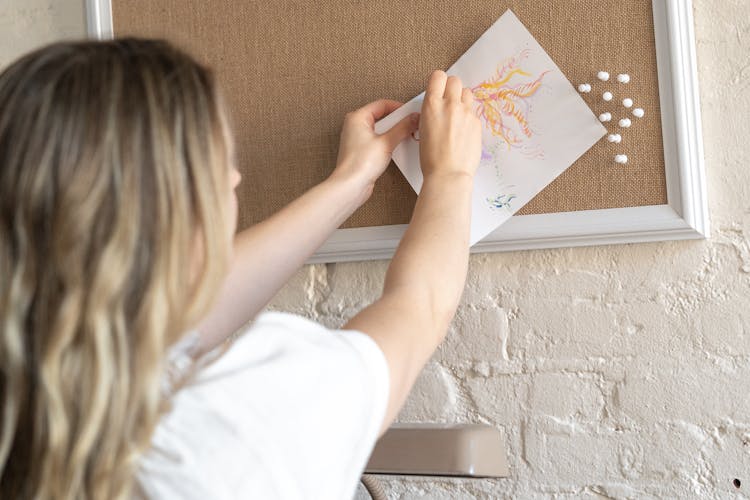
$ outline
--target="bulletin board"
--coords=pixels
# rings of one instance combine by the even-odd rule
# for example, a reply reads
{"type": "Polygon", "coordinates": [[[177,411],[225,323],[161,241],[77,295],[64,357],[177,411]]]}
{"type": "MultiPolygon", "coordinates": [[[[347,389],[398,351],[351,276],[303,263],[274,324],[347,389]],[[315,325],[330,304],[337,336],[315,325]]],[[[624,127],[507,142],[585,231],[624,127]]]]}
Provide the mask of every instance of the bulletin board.
{"type": "MultiPolygon", "coordinates": [[[[626,130],[618,129],[624,140],[616,146],[603,139],[517,213],[540,214],[667,204],[667,193],[652,5],[650,0],[548,0],[540,3],[523,0],[429,0],[397,1],[331,0],[326,2],[279,0],[275,2],[214,0],[111,0],[113,34],[167,38],[214,69],[231,112],[243,180],[238,190],[240,229],[261,221],[324,179],[334,169],[344,114],[382,96],[404,102],[423,91],[431,70],[448,68],[510,7],[573,84],[591,83],[595,91],[582,96],[596,114],[614,107],[600,98],[602,90],[612,90],[617,101],[630,96],[647,114],[626,130]],[[632,80],[626,85],[611,81],[606,85],[595,78],[598,70],[629,74],[632,80]],[[615,165],[613,156],[622,153],[630,157],[627,165],[615,165]]],[[[408,224],[417,197],[393,162],[377,182],[372,197],[340,227],[347,228],[408,224]]],[[[617,126],[615,120],[606,126],[611,133],[617,126]]]]}

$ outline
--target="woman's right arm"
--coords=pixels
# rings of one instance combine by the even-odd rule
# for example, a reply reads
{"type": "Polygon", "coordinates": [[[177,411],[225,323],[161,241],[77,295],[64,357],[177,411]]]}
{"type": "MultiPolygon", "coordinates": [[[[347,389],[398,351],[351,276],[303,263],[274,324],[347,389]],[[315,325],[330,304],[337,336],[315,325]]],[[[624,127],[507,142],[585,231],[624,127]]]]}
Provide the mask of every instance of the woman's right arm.
{"type": "Polygon", "coordinates": [[[384,353],[389,366],[390,380],[390,394],[381,434],[388,428],[397,415],[422,368],[445,336],[461,297],[467,275],[472,191],[474,174],[479,162],[481,146],[481,127],[472,107],[472,95],[469,89],[462,89],[460,80],[437,70],[430,76],[420,119],[420,157],[424,180],[410,223],[388,268],[381,298],[357,314],[343,328],[362,331],[374,339],[384,353]]]}

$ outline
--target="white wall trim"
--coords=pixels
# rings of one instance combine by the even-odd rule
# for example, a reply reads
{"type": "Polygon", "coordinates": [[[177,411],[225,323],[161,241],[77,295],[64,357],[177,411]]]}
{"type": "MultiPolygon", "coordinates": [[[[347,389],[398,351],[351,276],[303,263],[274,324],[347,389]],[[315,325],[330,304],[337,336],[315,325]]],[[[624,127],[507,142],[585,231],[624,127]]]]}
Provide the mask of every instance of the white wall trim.
{"type": "Polygon", "coordinates": [[[87,32],[90,37],[100,39],[107,39],[112,38],[113,34],[112,9],[110,0],[85,0],[87,32]]]}
{"type": "MultiPolygon", "coordinates": [[[[653,10],[668,201],[666,205],[515,216],[471,248],[471,253],[547,248],[705,238],[709,236],[709,221],[706,192],[692,5],[692,0],[652,0],[653,10]]],[[[408,225],[392,225],[363,228],[337,229],[306,263],[391,259],[408,225]]],[[[113,32],[110,0],[86,0],[88,30],[90,37],[109,38],[113,32]]]]}

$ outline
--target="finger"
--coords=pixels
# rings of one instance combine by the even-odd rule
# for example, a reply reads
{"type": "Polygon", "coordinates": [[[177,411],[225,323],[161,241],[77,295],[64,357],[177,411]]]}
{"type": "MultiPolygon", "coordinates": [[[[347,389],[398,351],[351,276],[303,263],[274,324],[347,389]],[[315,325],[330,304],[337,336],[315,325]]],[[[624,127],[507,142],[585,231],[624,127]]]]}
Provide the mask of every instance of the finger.
{"type": "Polygon", "coordinates": [[[363,106],[354,112],[357,113],[361,113],[369,120],[375,121],[399,108],[403,103],[394,100],[386,99],[379,99],[363,106]]]}
{"type": "Polygon", "coordinates": [[[444,98],[450,101],[458,102],[461,98],[462,89],[462,85],[461,81],[457,76],[451,76],[447,78],[444,98]]]}
{"type": "Polygon", "coordinates": [[[391,152],[397,147],[399,143],[408,137],[418,129],[419,115],[418,113],[412,113],[400,121],[389,130],[382,135],[386,142],[388,150],[391,152]]]}
{"type": "Polygon", "coordinates": [[[444,94],[447,77],[446,73],[440,70],[436,70],[430,75],[425,94],[425,99],[434,99],[432,98],[442,99],[444,94]]]}
{"type": "Polygon", "coordinates": [[[472,104],[473,102],[473,93],[471,89],[469,88],[463,88],[462,92],[461,99],[464,104],[472,104]]]}

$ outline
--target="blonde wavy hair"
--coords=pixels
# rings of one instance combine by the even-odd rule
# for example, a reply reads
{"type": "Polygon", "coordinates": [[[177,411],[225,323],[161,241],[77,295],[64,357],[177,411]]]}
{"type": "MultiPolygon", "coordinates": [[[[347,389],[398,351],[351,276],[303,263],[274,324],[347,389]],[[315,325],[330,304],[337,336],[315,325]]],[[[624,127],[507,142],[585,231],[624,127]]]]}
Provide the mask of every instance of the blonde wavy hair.
{"type": "Polygon", "coordinates": [[[167,349],[206,312],[225,274],[229,255],[225,207],[230,162],[227,126],[211,72],[165,41],[129,39],[56,43],[22,57],[0,74],[0,398],[0,497],[5,498],[122,498],[131,494],[137,458],[145,450],[165,403],[161,390],[167,349]]]}

